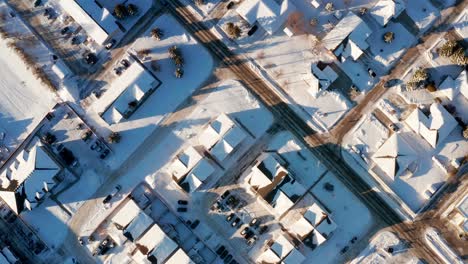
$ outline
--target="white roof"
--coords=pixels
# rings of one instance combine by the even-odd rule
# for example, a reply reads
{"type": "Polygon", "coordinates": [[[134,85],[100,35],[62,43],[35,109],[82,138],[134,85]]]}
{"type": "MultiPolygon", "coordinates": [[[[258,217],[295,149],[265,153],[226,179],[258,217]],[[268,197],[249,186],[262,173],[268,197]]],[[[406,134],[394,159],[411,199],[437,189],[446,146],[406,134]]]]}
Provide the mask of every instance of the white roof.
{"type": "Polygon", "coordinates": [[[322,221],[316,228],[316,230],[326,238],[330,236],[330,235],[337,227],[336,223],[334,221],[333,222],[329,216],[328,218],[322,221]]]}
{"type": "Polygon", "coordinates": [[[167,264],[192,264],[194,263],[186,253],[180,248],[164,263],[167,264]]]}
{"type": "Polygon", "coordinates": [[[468,196],[465,196],[461,203],[457,206],[458,210],[463,214],[465,218],[468,218],[468,196]]]}
{"type": "Polygon", "coordinates": [[[282,262],[284,264],[298,264],[302,263],[305,259],[305,256],[300,252],[296,249],[293,249],[290,253],[282,262]]]}
{"type": "Polygon", "coordinates": [[[212,156],[216,157],[218,161],[222,161],[232,152],[233,148],[230,144],[223,139],[222,138],[211,150],[211,152],[212,156]]]}
{"type": "Polygon", "coordinates": [[[284,214],[290,208],[295,204],[280,190],[278,190],[275,195],[271,202],[272,207],[274,208],[276,212],[280,215],[284,214]]]}
{"type": "Polygon", "coordinates": [[[256,167],[255,166],[252,170],[252,171],[250,174],[249,184],[260,189],[267,186],[273,182],[261,171],[256,167]]]}
{"type": "Polygon", "coordinates": [[[189,147],[185,149],[176,156],[176,157],[172,163],[169,168],[169,173],[173,176],[177,178],[178,181],[193,168],[202,158],[202,157],[196,149],[191,146],[189,146],[189,147]]]}
{"type": "Polygon", "coordinates": [[[66,78],[72,74],[71,70],[68,67],[61,59],[58,59],[53,65],[51,68],[52,71],[62,80],[66,78]]]}
{"type": "Polygon", "coordinates": [[[304,217],[300,217],[299,220],[298,220],[289,228],[291,232],[302,238],[306,237],[308,234],[314,230],[314,228],[309,221],[307,221],[304,217]]]}
{"type": "Polygon", "coordinates": [[[113,34],[118,28],[114,18],[107,9],[99,7],[94,1],[84,0],[61,0],[60,3],[61,6],[67,14],[71,16],[86,32],[90,37],[94,39],[97,43],[101,45],[105,43],[109,35],[113,34]]]}
{"type": "Polygon", "coordinates": [[[372,158],[377,165],[390,177],[393,179],[397,176],[409,166],[412,162],[416,160],[416,154],[412,148],[409,145],[398,133],[394,133],[377,151],[372,158]]]}
{"type": "Polygon", "coordinates": [[[398,17],[401,12],[405,9],[405,3],[401,0],[381,0],[375,4],[369,11],[369,12],[374,19],[382,26],[384,26],[388,23],[391,18],[398,17]]]}
{"type": "Polygon", "coordinates": [[[462,71],[456,79],[453,79],[449,76],[441,83],[437,90],[437,91],[433,93],[437,95],[435,96],[443,96],[447,97],[451,101],[455,99],[460,93],[468,100],[468,86],[467,71],[462,71]]]}
{"type": "MultiPolygon", "coordinates": [[[[344,46],[344,50],[342,51],[341,55],[345,57],[350,57],[354,59],[352,60],[357,60],[363,53],[363,52],[359,47],[359,46],[355,44],[352,40],[350,40],[346,43],[348,44],[344,46]]],[[[339,53],[338,55],[340,55],[339,53]]]]}
{"type": "Polygon", "coordinates": [[[191,175],[197,178],[201,181],[203,182],[204,181],[213,173],[215,169],[214,168],[206,158],[205,158],[200,161],[190,173],[189,175],[191,175]]]}
{"type": "Polygon", "coordinates": [[[131,235],[132,240],[136,240],[137,239],[150,227],[153,222],[153,219],[144,212],[140,211],[138,214],[132,221],[124,230],[123,232],[128,234],[131,235]]]}
{"type": "Polygon", "coordinates": [[[277,4],[274,0],[244,0],[241,4],[236,10],[238,14],[242,17],[252,26],[256,21],[267,33],[271,34],[275,33],[284,23],[290,13],[296,9],[294,5],[288,0],[283,0],[281,6],[277,4]]]}
{"type": "Polygon", "coordinates": [[[311,68],[312,73],[318,78],[322,89],[328,89],[329,86],[338,78],[338,74],[329,66],[328,65],[322,70],[319,69],[317,63],[312,63],[311,68]]]}
{"type": "Polygon", "coordinates": [[[456,31],[463,39],[467,40],[468,38],[468,11],[466,8],[460,15],[458,18],[453,24],[456,31]]]}
{"type": "Polygon", "coordinates": [[[158,224],[153,224],[137,241],[136,243],[141,246],[145,247],[148,251],[148,252],[152,250],[156,245],[160,244],[163,240],[167,239],[171,240],[163,231],[159,226],[158,224]]]}
{"type": "Polygon", "coordinates": [[[125,205],[112,217],[111,221],[121,226],[122,227],[126,227],[141,211],[141,210],[135,202],[131,199],[129,199],[125,205]]]}
{"type": "Polygon", "coordinates": [[[291,252],[291,251],[294,247],[291,242],[286,239],[283,235],[279,235],[281,236],[277,237],[273,244],[271,245],[271,249],[278,257],[282,259],[291,252]]]}
{"type": "Polygon", "coordinates": [[[362,50],[367,49],[368,45],[366,39],[371,35],[372,31],[362,19],[350,11],[335,27],[333,30],[328,33],[322,41],[325,47],[329,50],[335,50],[342,42],[345,38],[349,36],[349,40],[353,42],[362,50]]]}
{"type": "Polygon", "coordinates": [[[304,218],[305,218],[314,226],[315,226],[324,218],[326,214],[322,208],[316,203],[314,203],[308,208],[304,214],[304,218]]]}
{"type": "Polygon", "coordinates": [[[115,111],[120,112],[117,119],[121,119],[121,115],[125,114],[125,113],[129,107],[128,103],[136,100],[137,101],[141,99],[143,95],[153,88],[157,86],[158,82],[151,73],[144,68],[141,64],[135,61],[115,80],[111,84],[108,90],[95,102],[93,106],[96,112],[102,116],[102,117],[107,123],[112,124],[117,123],[114,119],[115,111]]]}
{"type": "Polygon", "coordinates": [[[157,261],[157,263],[164,263],[165,260],[177,249],[178,245],[170,238],[166,235],[162,235],[159,237],[153,237],[157,242],[156,246],[153,249],[148,255],[151,256],[149,255],[156,257],[157,261]]]}
{"type": "Polygon", "coordinates": [[[205,130],[201,134],[199,138],[199,142],[207,149],[211,149],[212,146],[216,144],[219,140],[226,132],[230,130],[234,123],[227,115],[221,113],[216,119],[209,123],[205,130]]]}
{"type": "Polygon", "coordinates": [[[237,147],[247,136],[246,132],[239,126],[238,125],[234,125],[224,136],[223,139],[233,148],[237,147]]]}
{"type": "Polygon", "coordinates": [[[434,148],[448,136],[453,130],[457,126],[457,122],[451,114],[447,112],[443,106],[437,103],[435,103],[430,106],[430,115],[428,118],[418,107],[409,115],[405,121],[408,125],[413,130],[420,135],[434,148]]]}
{"type": "Polygon", "coordinates": [[[274,251],[270,248],[269,248],[265,251],[257,258],[256,263],[279,263],[281,259],[280,259],[274,251]]]}
{"type": "Polygon", "coordinates": [[[311,232],[312,238],[312,242],[313,244],[318,246],[325,242],[327,239],[323,236],[316,230],[314,229],[312,233],[311,232]]]}
{"type": "Polygon", "coordinates": [[[135,263],[144,264],[151,264],[151,262],[147,259],[147,255],[142,253],[140,250],[136,250],[132,257],[133,261],[135,261],[135,263]]]}
{"type": "Polygon", "coordinates": [[[281,187],[281,189],[287,196],[291,198],[295,197],[299,197],[303,195],[306,191],[306,190],[302,184],[295,180],[293,178],[291,174],[288,174],[285,178],[285,180],[289,179],[289,182],[284,183],[281,187]]]}

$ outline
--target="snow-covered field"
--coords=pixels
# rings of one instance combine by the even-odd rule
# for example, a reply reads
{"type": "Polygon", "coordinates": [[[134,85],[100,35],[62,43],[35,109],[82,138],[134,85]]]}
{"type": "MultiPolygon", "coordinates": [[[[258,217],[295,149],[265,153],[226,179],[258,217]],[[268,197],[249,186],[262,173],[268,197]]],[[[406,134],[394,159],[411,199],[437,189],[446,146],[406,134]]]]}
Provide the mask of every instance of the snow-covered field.
{"type": "Polygon", "coordinates": [[[399,263],[412,263],[416,264],[423,263],[417,258],[408,251],[409,247],[394,234],[388,231],[383,231],[374,236],[367,247],[350,263],[353,264],[363,264],[372,263],[376,264],[399,263]],[[393,253],[389,253],[388,251],[389,247],[393,249],[393,253]]]}
{"type": "MultiPolygon", "coordinates": [[[[95,122],[101,127],[102,131],[110,130],[120,132],[122,139],[122,143],[113,145],[113,150],[116,154],[109,157],[109,165],[114,168],[118,166],[130,156],[140,145],[158,126],[166,117],[175,112],[178,106],[196,90],[212,74],[213,62],[211,56],[205,48],[198,44],[196,40],[190,35],[185,30],[171,15],[163,15],[154,22],[145,33],[137,39],[131,49],[137,51],[143,49],[151,49],[150,56],[152,60],[144,60],[143,63],[151,70],[151,61],[156,60],[159,65],[161,70],[153,73],[162,83],[137,110],[130,118],[114,125],[110,126],[103,120],[91,109],[87,113],[93,117],[95,122]],[[174,76],[175,67],[168,55],[168,48],[175,45],[180,49],[185,62],[183,67],[184,71],[183,77],[179,79],[174,76]],[[159,42],[150,37],[150,32],[154,27],[158,27],[164,31],[164,36],[159,42]]],[[[108,132],[103,132],[105,136],[108,132]]]]}
{"type": "Polygon", "coordinates": [[[2,99],[0,103],[0,133],[5,133],[5,137],[0,144],[5,146],[11,150],[17,147],[39,123],[52,108],[56,103],[54,95],[33,76],[30,70],[22,61],[20,57],[6,46],[5,40],[0,39],[0,75],[0,95],[2,99]]]}

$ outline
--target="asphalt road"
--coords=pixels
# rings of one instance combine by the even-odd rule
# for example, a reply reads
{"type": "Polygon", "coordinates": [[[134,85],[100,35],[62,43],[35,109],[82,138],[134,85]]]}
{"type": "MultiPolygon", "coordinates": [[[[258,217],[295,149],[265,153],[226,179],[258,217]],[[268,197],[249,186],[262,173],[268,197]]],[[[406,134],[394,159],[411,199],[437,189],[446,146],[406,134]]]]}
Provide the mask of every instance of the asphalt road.
{"type": "MultiPolygon", "coordinates": [[[[239,79],[267,106],[281,124],[302,140],[315,155],[320,158],[327,167],[331,171],[372,210],[374,214],[379,216],[386,225],[390,227],[411,244],[413,253],[418,257],[432,263],[442,263],[437,255],[425,244],[423,236],[419,229],[413,227],[412,223],[403,222],[403,220],[376,192],[370,189],[366,182],[346,164],[332,148],[327,142],[322,141],[310,127],[292,110],[288,106],[258,75],[249,65],[243,57],[233,54],[222,41],[217,38],[193,13],[177,0],[173,0],[169,2],[170,10],[177,19],[208,49],[236,74],[239,79]]],[[[381,92],[374,92],[373,94],[378,94],[381,92]]]]}

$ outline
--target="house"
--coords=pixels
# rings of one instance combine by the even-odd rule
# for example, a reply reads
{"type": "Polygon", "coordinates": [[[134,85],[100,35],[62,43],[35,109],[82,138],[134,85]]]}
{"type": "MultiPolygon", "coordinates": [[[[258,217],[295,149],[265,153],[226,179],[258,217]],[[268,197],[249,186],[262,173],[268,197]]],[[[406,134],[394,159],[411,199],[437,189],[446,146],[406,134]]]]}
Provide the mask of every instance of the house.
{"type": "Polygon", "coordinates": [[[379,168],[389,177],[393,180],[397,177],[403,172],[414,162],[415,162],[417,157],[415,152],[403,138],[397,133],[395,133],[373,154],[372,159],[379,168]]]}
{"type": "Polygon", "coordinates": [[[127,227],[142,211],[135,202],[131,199],[129,199],[119,210],[111,219],[111,222],[115,224],[119,229],[123,229],[127,227]]]}
{"type": "Polygon", "coordinates": [[[168,169],[168,173],[172,176],[174,180],[178,182],[202,159],[202,155],[194,148],[191,146],[188,147],[178,154],[177,154],[174,160],[171,164],[168,169]]]}
{"type": "Polygon", "coordinates": [[[247,136],[246,132],[242,128],[235,124],[223,137],[211,150],[211,155],[221,162],[225,160],[230,153],[233,152],[236,147],[240,145],[240,144],[247,136]]]}
{"type": "Polygon", "coordinates": [[[238,14],[252,26],[257,23],[269,34],[273,34],[279,30],[283,26],[287,20],[289,15],[294,12],[296,8],[290,0],[283,0],[280,6],[273,0],[244,0],[239,6],[236,10],[238,14]]]}
{"type": "Polygon", "coordinates": [[[288,255],[284,260],[283,258],[282,264],[294,264],[301,263],[306,259],[305,257],[298,249],[294,248],[288,255]]]}
{"type": "Polygon", "coordinates": [[[271,248],[272,251],[281,259],[285,258],[291,251],[294,247],[292,243],[286,238],[282,235],[280,235],[273,243],[270,248],[271,248]]]}
{"type": "Polygon", "coordinates": [[[59,59],[55,61],[51,68],[52,72],[62,81],[72,76],[73,74],[69,67],[60,59],[59,59]]]}
{"type": "Polygon", "coordinates": [[[313,203],[306,211],[304,214],[304,218],[308,220],[313,226],[317,226],[327,215],[323,209],[316,203],[313,203]]]}
{"type": "Polygon", "coordinates": [[[175,252],[178,247],[177,243],[175,242],[169,237],[166,234],[160,227],[158,224],[153,224],[144,235],[137,239],[136,243],[138,250],[133,256],[134,261],[137,263],[163,263],[175,252]]]}
{"type": "Polygon", "coordinates": [[[457,33],[466,41],[468,40],[468,10],[466,9],[465,9],[456,20],[457,21],[453,22],[454,28],[457,33]]]}
{"type": "Polygon", "coordinates": [[[453,130],[457,126],[457,122],[450,113],[449,114],[442,105],[437,103],[435,103],[430,106],[430,114],[426,115],[420,108],[416,108],[406,119],[405,122],[410,128],[422,137],[435,149],[453,130]]]}
{"type": "Polygon", "coordinates": [[[48,151],[38,137],[33,137],[26,147],[15,156],[9,159],[3,166],[0,172],[0,196],[9,206],[15,213],[19,214],[25,209],[31,210],[44,200],[45,196],[59,183],[59,175],[62,170],[61,165],[57,163],[54,159],[50,157],[48,151]]]}
{"type": "Polygon", "coordinates": [[[467,71],[462,71],[455,80],[448,75],[444,80],[439,86],[437,90],[432,94],[438,97],[447,97],[451,101],[455,100],[459,95],[463,95],[468,101],[468,84],[467,71]]]}
{"type": "Polygon", "coordinates": [[[372,31],[365,22],[365,21],[350,11],[322,40],[323,45],[329,50],[333,52],[337,57],[341,58],[340,61],[343,61],[350,56],[353,60],[357,60],[370,45],[365,41],[371,35],[372,31]]]}
{"type": "Polygon", "coordinates": [[[325,90],[338,78],[338,74],[327,64],[320,61],[317,63],[311,63],[311,71],[303,76],[303,79],[307,84],[309,86],[308,91],[314,98],[317,97],[318,93],[320,89],[325,90]]]}
{"type": "Polygon", "coordinates": [[[170,258],[166,260],[165,264],[195,264],[185,252],[180,248],[170,257],[170,258]]]}
{"type": "Polygon", "coordinates": [[[136,217],[132,220],[128,226],[124,228],[123,232],[124,236],[130,240],[130,241],[134,241],[140,237],[153,223],[153,219],[144,212],[140,211],[136,217]]]}
{"type": "Polygon", "coordinates": [[[221,138],[228,131],[234,126],[234,122],[225,114],[220,114],[215,120],[211,121],[199,136],[199,143],[204,146],[208,150],[210,150],[221,138]]]}
{"type": "Polygon", "coordinates": [[[60,0],[59,3],[63,10],[76,21],[97,44],[102,45],[108,42],[115,36],[122,32],[119,27],[115,18],[110,11],[100,5],[96,1],[82,0],[60,0]]]}
{"type": "Polygon", "coordinates": [[[385,26],[390,20],[390,19],[398,17],[401,13],[406,7],[406,6],[403,0],[381,0],[375,4],[369,11],[369,14],[378,22],[381,27],[385,26]]]}
{"type": "Polygon", "coordinates": [[[215,167],[211,164],[209,160],[205,158],[203,158],[192,170],[185,178],[180,184],[183,189],[190,193],[198,189],[205,180],[215,171],[215,167]]]}
{"type": "Polygon", "coordinates": [[[293,223],[289,229],[289,231],[293,234],[297,235],[300,239],[300,240],[304,240],[314,229],[314,227],[308,220],[303,217],[299,217],[299,218],[294,224],[293,223]]]}
{"type": "Polygon", "coordinates": [[[129,117],[146,98],[159,87],[161,83],[147,68],[136,59],[116,80],[114,80],[106,92],[93,105],[95,110],[109,125],[116,124],[129,117]]]}
{"type": "Polygon", "coordinates": [[[334,231],[336,230],[337,226],[335,222],[328,216],[325,219],[318,224],[315,229],[325,238],[329,238],[334,231]]]}

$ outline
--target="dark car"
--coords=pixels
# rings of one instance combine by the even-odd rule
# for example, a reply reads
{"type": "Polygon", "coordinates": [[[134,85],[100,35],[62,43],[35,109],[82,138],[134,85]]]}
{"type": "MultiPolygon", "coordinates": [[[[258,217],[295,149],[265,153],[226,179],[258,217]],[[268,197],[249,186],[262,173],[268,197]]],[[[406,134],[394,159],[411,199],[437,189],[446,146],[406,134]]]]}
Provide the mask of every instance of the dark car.
{"type": "Polygon", "coordinates": [[[236,214],[232,213],[228,215],[226,219],[227,222],[228,220],[228,222],[232,220],[235,215],[236,214]]]}
{"type": "Polygon", "coordinates": [[[254,232],[252,230],[248,230],[245,235],[246,236],[244,236],[246,240],[247,238],[247,240],[253,237],[254,236],[254,232]]]}
{"type": "Polygon", "coordinates": [[[183,207],[179,207],[178,209],[177,207],[177,212],[187,212],[187,208],[183,207]]]}
{"type": "Polygon", "coordinates": [[[232,259],[233,258],[231,254],[228,254],[224,260],[224,263],[229,263],[232,259]]]}
{"type": "Polygon", "coordinates": [[[191,229],[195,229],[199,224],[200,222],[198,219],[194,221],[190,226],[191,229]]]}
{"type": "Polygon", "coordinates": [[[112,39],[110,42],[105,45],[105,47],[108,51],[109,50],[115,45],[116,41],[117,40],[112,39]]]}
{"type": "Polygon", "coordinates": [[[129,68],[130,66],[130,62],[126,59],[122,59],[120,62],[122,65],[123,66],[126,68],[129,68]]]}
{"type": "Polygon", "coordinates": [[[266,232],[267,230],[268,232],[269,227],[265,225],[263,226],[259,229],[259,234],[262,234],[266,232]]]}
{"type": "Polygon", "coordinates": [[[258,28],[258,27],[259,26],[255,25],[248,31],[247,35],[248,33],[248,36],[250,36],[254,34],[258,28]]]}
{"type": "Polygon", "coordinates": [[[225,199],[228,195],[229,197],[230,191],[228,190],[226,190],[221,196],[222,199],[225,199]]]}
{"type": "Polygon", "coordinates": [[[393,79],[389,80],[384,83],[384,87],[386,88],[390,88],[398,84],[399,84],[400,80],[398,79],[393,79]]]}
{"type": "Polygon", "coordinates": [[[225,251],[225,246],[223,245],[221,245],[216,251],[217,254],[220,255],[225,251]]]}
{"type": "Polygon", "coordinates": [[[70,31],[68,30],[70,30],[68,26],[67,26],[63,28],[60,33],[62,34],[60,35],[64,35],[70,31]]]}
{"type": "Polygon", "coordinates": [[[81,42],[79,37],[75,36],[71,38],[71,44],[76,45],[80,44],[81,42]]]}
{"type": "Polygon", "coordinates": [[[105,149],[100,155],[100,157],[99,155],[100,159],[105,159],[108,155],[110,153],[109,149],[105,149]]]}
{"type": "Polygon", "coordinates": [[[232,227],[236,227],[240,222],[240,218],[236,217],[236,218],[231,224],[232,227]]]}
{"type": "Polygon", "coordinates": [[[97,56],[93,53],[87,53],[84,57],[86,63],[90,65],[94,65],[97,61],[97,56]]]}
{"type": "Polygon", "coordinates": [[[234,1],[233,3],[232,1],[228,3],[226,7],[227,10],[228,8],[228,10],[232,8],[234,5],[234,1]]]}
{"type": "Polygon", "coordinates": [[[342,254],[346,253],[349,247],[347,246],[346,246],[340,250],[340,254],[342,254]]]}
{"type": "Polygon", "coordinates": [[[184,200],[178,200],[178,204],[181,205],[187,205],[188,203],[188,201],[184,200]]]}
{"type": "Polygon", "coordinates": [[[252,237],[246,241],[247,245],[250,246],[254,244],[257,240],[258,239],[257,236],[254,236],[252,237]]]}
{"type": "Polygon", "coordinates": [[[117,185],[112,192],[108,195],[107,195],[103,201],[103,204],[109,203],[112,198],[121,190],[121,185],[117,185]]]}
{"type": "Polygon", "coordinates": [[[227,250],[226,250],[222,252],[220,256],[221,259],[223,259],[227,256],[228,252],[227,250]]]}
{"type": "Polygon", "coordinates": [[[34,3],[34,7],[37,7],[41,5],[42,4],[42,0],[35,0],[34,3]]]}

